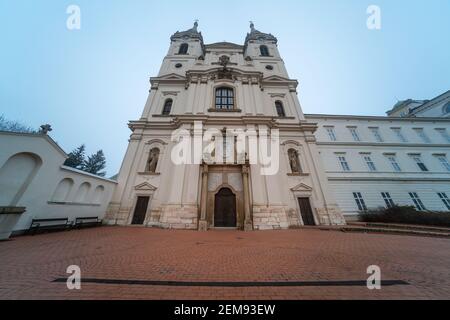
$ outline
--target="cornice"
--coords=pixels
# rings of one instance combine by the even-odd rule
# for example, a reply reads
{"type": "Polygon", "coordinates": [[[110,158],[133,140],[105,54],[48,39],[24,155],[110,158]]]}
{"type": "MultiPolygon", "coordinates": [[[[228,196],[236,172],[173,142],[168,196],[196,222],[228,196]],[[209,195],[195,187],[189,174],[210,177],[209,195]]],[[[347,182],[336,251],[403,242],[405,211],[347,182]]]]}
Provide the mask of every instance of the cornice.
{"type": "Polygon", "coordinates": [[[250,125],[265,125],[271,129],[278,129],[284,132],[288,131],[314,133],[318,127],[316,123],[314,123],[303,121],[291,123],[280,122],[278,118],[271,116],[232,116],[224,115],[219,117],[207,115],[176,115],[165,121],[157,120],[153,121],[142,120],[130,121],[128,126],[133,132],[138,129],[143,130],[153,130],[158,129],[175,130],[179,128],[184,124],[192,124],[196,121],[200,121],[203,125],[208,126],[208,125],[222,127],[225,125],[245,126],[250,125]]]}
{"type": "Polygon", "coordinates": [[[450,148],[450,144],[440,144],[408,143],[395,143],[373,142],[324,142],[318,141],[316,145],[333,146],[345,146],[378,147],[386,147],[409,148],[450,148]]]}
{"type": "Polygon", "coordinates": [[[411,118],[396,117],[376,116],[349,115],[344,115],[322,114],[305,114],[305,118],[320,119],[327,119],[350,120],[358,120],[377,121],[396,122],[394,121],[411,122],[450,122],[450,118],[423,117],[411,118]]]}

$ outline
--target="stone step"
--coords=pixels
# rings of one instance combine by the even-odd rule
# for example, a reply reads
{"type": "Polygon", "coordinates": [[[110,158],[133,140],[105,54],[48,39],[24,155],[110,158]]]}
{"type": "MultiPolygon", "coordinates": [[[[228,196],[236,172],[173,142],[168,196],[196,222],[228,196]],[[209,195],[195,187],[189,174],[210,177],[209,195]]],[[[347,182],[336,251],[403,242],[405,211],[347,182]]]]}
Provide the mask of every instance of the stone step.
{"type": "Polygon", "coordinates": [[[367,227],[347,226],[335,228],[330,228],[327,230],[339,230],[343,232],[352,232],[375,233],[380,233],[389,234],[404,235],[417,236],[446,238],[450,239],[450,232],[427,231],[407,229],[384,228],[378,227],[367,227]]]}
{"type": "Polygon", "coordinates": [[[368,222],[350,222],[349,221],[348,226],[365,227],[371,227],[389,229],[401,229],[421,231],[440,232],[446,233],[450,233],[450,228],[421,225],[398,224],[394,223],[390,223],[368,222]]]}

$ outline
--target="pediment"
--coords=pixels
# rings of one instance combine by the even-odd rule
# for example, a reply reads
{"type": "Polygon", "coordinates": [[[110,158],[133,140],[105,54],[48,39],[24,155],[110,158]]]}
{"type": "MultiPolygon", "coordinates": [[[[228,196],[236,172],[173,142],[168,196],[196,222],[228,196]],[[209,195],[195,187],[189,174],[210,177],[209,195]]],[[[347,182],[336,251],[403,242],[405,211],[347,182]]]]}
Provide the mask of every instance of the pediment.
{"type": "Polygon", "coordinates": [[[216,42],[218,43],[208,44],[207,43],[206,48],[209,49],[219,49],[223,48],[228,49],[235,49],[242,50],[244,46],[233,43],[227,42],[216,42]]]}
{"type": "Polygon", "coordinates": [[[313,190],[312,187],[309,186],[303,183],[301,183],[296,186],[292,188],[291,187],[291,191],[311,191],[313,190]]]}
{"type": "Polygon", "coordinates": [[[154,80],[160,81],[163,80],[179,80],[183,81],[187,79],[185,77],[178,74],[172,73],[170,74],[164,75],[159,77],[153,78],[151,79],[154,80]]]}
{"type": "Polygon", "coordinates": [[[144,182],[134,187],[135,190],[142,191],[154,191],[158,189],[156,187],[152,185],[147,182],[144,182]]]}
{"type": "Polygon", "coordinates": [[[292,81],[292,80],[282,77],[274,75],[272,76],[270,76],[263,79],[263,81],[272,82],[279,82],[292,81]]]}

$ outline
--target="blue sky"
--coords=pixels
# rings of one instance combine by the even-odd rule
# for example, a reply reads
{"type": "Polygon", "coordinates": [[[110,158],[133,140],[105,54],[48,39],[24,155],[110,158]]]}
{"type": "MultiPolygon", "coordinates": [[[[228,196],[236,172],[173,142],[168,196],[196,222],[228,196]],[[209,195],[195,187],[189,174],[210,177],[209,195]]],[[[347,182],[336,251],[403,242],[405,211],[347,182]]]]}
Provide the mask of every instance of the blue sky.
{"type": "Polygon", "coordinates": [[[52,137],[68,152],[81,143],[86,143],[88,152],[103,148],[108,162],[107,172],[110,176],[119,170],[127,145],[130,132],[126,121],[140,118],[149,89],[148,77],[156,75],[169,45],[169,37],[176,31],[191,28],[194,19],[198,19],[206,44],[224,40],[242,44],[249,29],[249,20],[254,21],[257,29],[278,36],[280,50],[291,77],[300,80],[299,97],[305,113],[317,113],[381,115],[399,100],[410,98],[428,99],[450,89],[450,0],[413,1],[343,0],[212,1],[86,0],[0,0],[0,36],[2,43],[0,54],[0,113],[12,120],[18,120],[36,128],[45,122],[53,125],[52,137]],[[69,31],[66,27],[66,8],[73,3],[81,8],[81,30],[69,31]],[[373,3],[381,8],[382,30],[368,30],[366,9],[373,3]]]}

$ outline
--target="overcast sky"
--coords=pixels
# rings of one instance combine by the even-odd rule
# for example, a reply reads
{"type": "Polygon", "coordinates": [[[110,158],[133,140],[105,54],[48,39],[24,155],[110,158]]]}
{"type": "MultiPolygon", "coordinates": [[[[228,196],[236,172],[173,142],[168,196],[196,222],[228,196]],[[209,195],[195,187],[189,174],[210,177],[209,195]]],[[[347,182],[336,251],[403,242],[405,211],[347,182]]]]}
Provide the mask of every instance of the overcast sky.
{"type": "Polygon", "coordinates": [[[18,120],[34,127],[49,122],[53,128],[52,137],[68,152],[84,142],[89,153],[103,148],[107,159],[109,176],[118,172],[126,149],[130,132],[126,121],[140,118],[149,89],[148,77],[157,75],[162,60],[168,49],[171,34],[191,28],[194,20],[199,18],[199,27],[206,43],[226,41],[242,44],[249,29],[249,20],[254,21],[257,29],[278,36],[280,50],[291,78],[300,80],[299,97],[305,113],[316,113],[382,115],[399,100],[410,98],[430,99],[450,89],[450,0],[406,1],[325,0],[225,1],[74,0],[70,1],[39,0],[0,0],[0,71],[0,113],[12,120],[18,120]],[[81,29],[69,31],[66,26],[66,8],[73,3],[81,8],[81,29]],[[368,5],[379,5],[381,12],[381,30],[369,30],[366,25],[368,5]]]}

